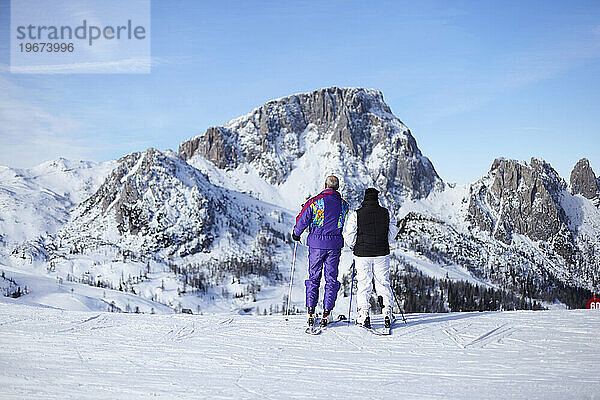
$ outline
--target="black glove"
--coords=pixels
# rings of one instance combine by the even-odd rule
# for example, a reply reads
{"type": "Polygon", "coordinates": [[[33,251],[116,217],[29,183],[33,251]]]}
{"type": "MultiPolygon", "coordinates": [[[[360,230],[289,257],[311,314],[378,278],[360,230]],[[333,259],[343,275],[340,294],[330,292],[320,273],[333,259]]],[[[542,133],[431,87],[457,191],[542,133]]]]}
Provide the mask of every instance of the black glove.
{"type": "Polygon", "coordinates": [[[298,241],[299,243],[300,239],[300,236],[295,235],[293,232],[292,235],[293,240],[298,241]]]}

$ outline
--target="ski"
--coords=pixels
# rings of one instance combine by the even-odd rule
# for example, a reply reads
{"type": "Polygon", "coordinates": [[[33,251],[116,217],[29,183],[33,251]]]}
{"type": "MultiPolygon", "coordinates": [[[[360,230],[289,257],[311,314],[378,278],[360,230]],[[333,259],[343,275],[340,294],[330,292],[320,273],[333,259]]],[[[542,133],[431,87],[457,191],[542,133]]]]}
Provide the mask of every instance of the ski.
{"type": "Polygon", "coordinates": [[[321,333],[322,331],[322,330],[321,326],[310,326],[306,328],[305,333],[312,335],[317,335],[321,333]]]}
{"type": "Polygon", "coordinates": [[[355,325],[375,335],[379,336],[383,336],[390,335],[389,331],[387,331],[387,333],[381,329],[371,328],[366,327],[362,325],[358,324],[355,323],[355,325]]]}
{"type": "Polygon", "coordinates": [[[329,327],[343,322],[347,322],[347,320],[345,316],[343,315],[339,315],[337,319],[332,321],[329,321],[326,326],[322,325],[321,324],[321,328],[324,329],[328,328],[329,327]]]}
{"type": "Polygon", "coordinates": [[[359,324],[354,321],[353,321],[355,324],[363,329],[368,331],[373,334],[380,336],[384,336],[391,335],[391,328],[395,321],[389,321],[389,318],[386,322],[384,319],[384,326],[380,328],[376,328],[372,326],[369,328],[359,324]]]}
{"type": "Polygon", "coordinates": [[[317,335],[331,326],[337,324],[341,322],[347,322],[346,317],[343,315],[339,315],[337,319],[333,321],[328,322],[326,325],[322,325],[321,322],[321,318],[315,318],[313,325],[306,328],[305,333],[313,335],[317,335]]]}

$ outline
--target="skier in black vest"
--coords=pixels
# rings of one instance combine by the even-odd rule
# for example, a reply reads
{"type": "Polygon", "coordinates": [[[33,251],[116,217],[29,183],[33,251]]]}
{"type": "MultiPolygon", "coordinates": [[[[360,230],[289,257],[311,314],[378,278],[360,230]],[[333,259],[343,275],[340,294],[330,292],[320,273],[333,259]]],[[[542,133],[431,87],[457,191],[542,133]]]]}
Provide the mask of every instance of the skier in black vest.
{"type": "Polygon", "coordinates": [[[392,313],[393,295],[389,280],[389,265],[390,243],[394,241],[398,231],[396,224],[396,219],[392,212],[379,205],[378,197],[379,191],[374,188],[367,188],[365,192],[362,207],[350,214],[346,223],[344,235],[345,242],[353,251],[357,276],[357,299],[359,316],[356,322],[368,328],[371,328],[369,312],[373,277],[375,278],[375,287],[377,294],[383,298],[383,310],[386,326],[390,325],[394,318],[392,313]]]}

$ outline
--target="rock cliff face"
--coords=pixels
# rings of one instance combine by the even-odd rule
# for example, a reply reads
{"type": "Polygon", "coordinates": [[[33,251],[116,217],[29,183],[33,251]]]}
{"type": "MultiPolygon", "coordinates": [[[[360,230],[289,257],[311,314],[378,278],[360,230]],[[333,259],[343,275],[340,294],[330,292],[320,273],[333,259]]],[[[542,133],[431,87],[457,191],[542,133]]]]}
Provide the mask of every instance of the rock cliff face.
{"type": "Polygon", "coordinates": [[[544,241],[553,244],[554,249],[567,260],[571,259],[573,251],[573,239],[568,227],[567,215],[561,205],[562,192],[566,190],[566,183],[550,165],[543,160],[532,158],[530,164],[527,164],[512,160],[499,159],[495,160],[488,175],[471,186],[471,192],[468,219],[482,230],[492,233],[495,238],[507,244],[511,244],[513,233],[524,235],[535,241],[544,241]]]}
{"type": "Polygon", "coordinates": [[[226,128],[220,127],[212,127],[207,130],[205,134],[180,144],[179,153],[184,159],[190,159],[193,155],[198,154],[212,161],[218,168],[225,169],[232,169],[239,165],[241,157],[235,144],[236,140],[236,133],[226,128]]]}
{"type": "Polygon", "coordinates": [[[596,206],[600,206],[600,180],[596,178],[595,174],[590,165],[588,159],[583,158],[575,165],[571,173],[570,182],[571,192],[574,194],[580,194],[594,202],[596,206]]]}
{"type": "Polygon", "coordinates": [[[443,189],[443,184],[430,161],[422,155],[413,136],[400,120],[394,116],[379,91],[370,89],[333,87],[270,101],[246,115],[228,122],[224,127],[209,128],[205,133],[181,144],[179,151],[181,157],[188,160],[198,155],[207,159],[220,169],[231,170],[243,165],[251,168],[270,185],[281,185],[287,180],[297,160],[304,155],[312,152],[317,143],[323,144],[333,157],[345,164],[356,163],[367,169],[372,182],[391,196],[407,196],[411,198],[424,198],[434,189],[443,189]]]}

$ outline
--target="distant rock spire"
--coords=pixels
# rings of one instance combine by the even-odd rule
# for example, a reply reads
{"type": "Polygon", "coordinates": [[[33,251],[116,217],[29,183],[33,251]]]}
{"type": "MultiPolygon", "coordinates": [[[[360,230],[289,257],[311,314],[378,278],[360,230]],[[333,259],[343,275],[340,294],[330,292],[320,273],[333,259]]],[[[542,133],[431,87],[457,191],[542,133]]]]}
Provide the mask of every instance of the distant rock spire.
{"type": "Polygon", "coordinates": [[[579,194],[593,201],[597,206],[600,205],[600,182],[591,167],[587,158],[583,158],[577,162],[572,171],[570,177],[570,186],[572,194],[579,194]]]}

